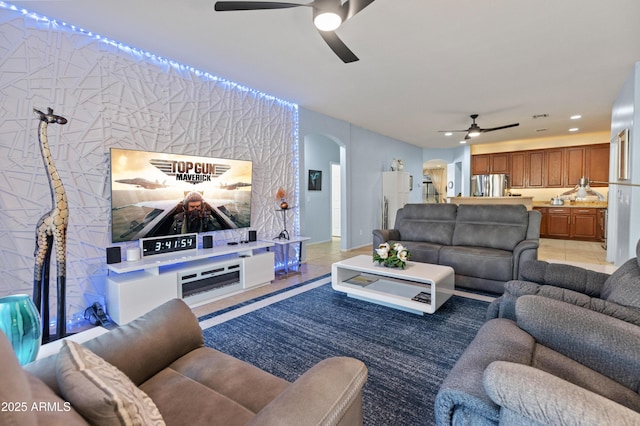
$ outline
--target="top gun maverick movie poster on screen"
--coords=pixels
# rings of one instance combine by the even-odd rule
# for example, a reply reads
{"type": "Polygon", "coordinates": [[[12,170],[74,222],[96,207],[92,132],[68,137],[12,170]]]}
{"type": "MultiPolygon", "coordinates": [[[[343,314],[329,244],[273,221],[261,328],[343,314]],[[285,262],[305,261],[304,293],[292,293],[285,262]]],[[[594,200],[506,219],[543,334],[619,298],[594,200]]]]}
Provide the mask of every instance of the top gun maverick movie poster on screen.
{"type": "Polygon", "coordinates": [[[112,242],[118,242],[185,233],[214,231],[226,229],[245,228],[250,226],[251,202],[252,161],[247,161],[119,149],[113,148],[111,152],[112,242]]]}

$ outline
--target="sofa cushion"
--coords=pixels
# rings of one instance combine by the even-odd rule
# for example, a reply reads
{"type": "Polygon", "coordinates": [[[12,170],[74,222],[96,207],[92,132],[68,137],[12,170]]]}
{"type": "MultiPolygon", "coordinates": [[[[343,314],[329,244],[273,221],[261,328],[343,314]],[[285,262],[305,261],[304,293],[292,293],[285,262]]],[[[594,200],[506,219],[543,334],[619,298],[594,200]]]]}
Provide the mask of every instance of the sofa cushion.
{"type": "Polygon", "coordinates": [[[629,388],[594,370],[589,368],[574,360],[541,344],[537,344],[535,350],[532,354],[531,366],[551,374],[585,389],[605,397],[634,410],[640,411],[640,395],[629,388]]]}
{"type": "Polygon", "coordinates": [[[452,267],[457,275],[461,275],[481,278],[505,282],[512,279],[513,271],[513,253],[509,251],[488,248],[474,247],[451,246],[441,248],[439,256],[439,264],[452,267]]]}
{"type": "Polygon", "coordinates": [[[203,347],[195,350],[175,361],[170,366],[139,386],[154,400],[168,425],[173,423],[195,425],[212,424],[211,419],[215,418],[215,423],[227,425],[244,424],[285,390],[291,384],[286,381],[243,361],[209,347],[203,347]],[[175,393],[192,395],[189,401],[176,400],[175,393]]]}
{"type": "Polygon", "coordinates": [[[455,226],[456,226],[456,216],[457,206],[454,204],[430,204],[426,209],[424,204],[407,204],[397,213],[395,228],[399,230],[402,241],[421,241],[443,245],[451,245],[455,226]]]}
{"type": "Polygon", "coordinates": [[[151,399],[142,391],[122,372],[76,342],[65,340],[57,359],[57,377],[60,390],[65,398],[86,418],[92,423],[103,425],[165,425],[160,413],[151,399]]]}
{"type": "Polygon", "coordinates": [[[432,243],[415,241],[401,241],[404,247],[411,253],[410,260],[419,262],[437,264],[439,263],[439,252],[442,246],[441,245],[432,243]]]}
{"type": "Polygon", "coordinates": [[[518,244],[526,238],[529,221],[529,213],[524,205],[463,205],[458,206],[456,223],[451,244],[455,246],[464,246],[485,247],[504,250],[513,251],[518,244]]]}
{"type": "Polygon", "coordinates": [[[170,368],[166,368],[141,385],[142,389],[153,399],[167,424],[186,425],[194,426],[218,424],[228,426],[244,425],[255,416],[253,412],[227,396],[214,390],[199,382],[191,379],[170,368]],[[176,395],[188,395],[188,398],[176,398],[176,395]]]}
{"type": "Polygon", "coordinates": [[[640,269],[637,258],[630,259],[621,266],[606,280],[602,289],[600,297],[608,301],[629,307],[640,308],[640,269]]]}

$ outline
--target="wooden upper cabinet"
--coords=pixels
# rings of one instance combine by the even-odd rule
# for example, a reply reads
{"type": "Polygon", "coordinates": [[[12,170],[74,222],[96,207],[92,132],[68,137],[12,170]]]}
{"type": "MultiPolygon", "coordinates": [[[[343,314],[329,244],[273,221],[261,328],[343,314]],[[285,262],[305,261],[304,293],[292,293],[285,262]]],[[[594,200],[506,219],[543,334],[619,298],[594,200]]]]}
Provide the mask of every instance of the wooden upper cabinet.
{"type": "Polygon", "coordinates": [[[544,176],[544,186],[552,188],[555,187],[565,187],[565,180],[564,167],[565,169],[564,159],[565,149],[550,149],[545,151],[544,176]]]}
{"type": "MultiPolygon", "coordinates": [[[[586,153],[586,165],[585,176],[591,181],[596,181],[605,182],[609,181],[610,143],[600,144],[588,146],[586,153]]],[[[590,186],[595,187],[599,186],[604,187],[609,186],[606,184],[591,183],[590,186]]]]}
{"type": "Polygon", "coordinates": [[[509,173],[509,153],[497,153],[491,155],[491,169],[490,173],[499,174],[505,173],[509,173]]]}
{"type": "Polygon", "coordinates": [[[608,186],[604,184],[596,184],[592,181],[607,182],[609,177],[609,143],[575,146],[559,148],[520,151],[500,153],[473,155],[471,161],[472,175],[496,173],[509,173],[510,183],[511,188],[571,188],[575,186],[580,178],[584,176],[592,182],[590,186],[608,186]]]}
{"type": "Polygon", "coordinates": [[[510,167],[509,171],[510,185],[513,188],[523,188],[527,186],[527,170],[525,166],[528,156],[526,152],[512,152],[510,155],[510,167]]]}
{"type": "Polygon", "coordinates": [[[491,165],[491,154],[483,154],[481,155],[476,155],[472,156],[472,175],[489,174],[491,165]]]}
{"type": "Polygon", "coordinates": [[[585,165],[586,163],[586,154],[587,148],[583,146],[579,147],[570,147],[565,149],[566,163],[566,182],[563,186],[570,187],[577,185],[580,178],[586,175],[585,165]]]}
{"type": "Polygon", "coordinates": [[[544,166],[545,150],[540,150],[536,151],[527,151],[527,160],[528,178],[527,187],[544,187],[544,166]]]}

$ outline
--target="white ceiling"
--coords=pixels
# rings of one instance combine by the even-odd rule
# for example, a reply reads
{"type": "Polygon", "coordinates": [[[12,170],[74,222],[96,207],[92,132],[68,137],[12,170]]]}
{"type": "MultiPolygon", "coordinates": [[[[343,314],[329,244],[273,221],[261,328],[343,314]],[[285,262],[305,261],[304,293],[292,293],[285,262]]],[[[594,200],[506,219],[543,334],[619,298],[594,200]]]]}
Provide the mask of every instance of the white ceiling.
{"type": "Polygon", "coordinates": [[[479,113],[478,124],[485,129],[519,121],[520,127],[486,133],[472,141],[478,143],[567,135],[569,127],[579,127],[579,133],[610,131],[611,106],[636,61],[640,60],[640,0],[377,0],[337,30],[337,34],[361,60],[344,65],[325,44],[313,26],[310,8],[232,12],[214,12],[214,0],[32,0],[11,2],[16,5],[77,26],[109,38],[290,101],[306,109],[316,111],[396,139],[424,147],[454,147],[465,133],[447,137],[437,130],[469,128],[470,114],[479,113]],[[577,122],[568,119],[575,113],[584,117],[577,122]],[[532,119],[536,114],[548,114],[550,118],[532,119]]]}

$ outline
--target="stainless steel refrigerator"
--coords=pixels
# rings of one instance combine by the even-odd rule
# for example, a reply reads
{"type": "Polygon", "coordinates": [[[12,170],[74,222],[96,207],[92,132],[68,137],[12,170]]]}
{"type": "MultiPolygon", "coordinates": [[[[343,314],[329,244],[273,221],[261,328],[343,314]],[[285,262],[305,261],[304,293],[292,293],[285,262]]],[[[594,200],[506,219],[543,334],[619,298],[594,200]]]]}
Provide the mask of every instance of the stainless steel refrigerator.
{"type": "Polygon", "coordinates": [[[471,179],[471,195],[481,197],[499,197],[506,196],[510,187],[509,184],[509,178],[508,174],[486,174],[484,175],[473,175],[471,179]]]}

